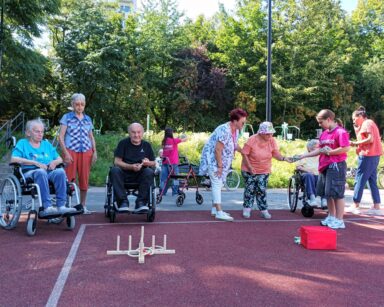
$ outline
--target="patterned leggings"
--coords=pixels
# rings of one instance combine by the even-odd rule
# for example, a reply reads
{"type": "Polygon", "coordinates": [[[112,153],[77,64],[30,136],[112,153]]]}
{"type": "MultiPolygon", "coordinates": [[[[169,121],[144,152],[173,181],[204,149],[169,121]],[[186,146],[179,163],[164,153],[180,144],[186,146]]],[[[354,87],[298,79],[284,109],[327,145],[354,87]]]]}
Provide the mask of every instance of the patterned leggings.
{"type": "Polygon", "coordinates": [[[254,201],[256,196],[256,203],[259,210],[267,210],[267,204],[266,193],[269,175],[270,174],[257,174],[253,175],[247,172],[242,171],[242,175],[245,181],[244,197],[244,201],[243,208],[252,208],[254,201]]]}

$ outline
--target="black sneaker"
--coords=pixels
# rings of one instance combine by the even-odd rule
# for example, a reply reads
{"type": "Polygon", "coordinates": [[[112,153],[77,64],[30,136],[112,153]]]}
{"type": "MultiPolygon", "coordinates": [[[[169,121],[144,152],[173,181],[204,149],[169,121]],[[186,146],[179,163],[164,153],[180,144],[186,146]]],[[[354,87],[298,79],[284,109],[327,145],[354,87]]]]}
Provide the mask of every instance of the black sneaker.
{"type": "Polygon", "coordinates": [[[125,200],[121,201],[121,202],[118,209],[120,213],[121,212],[125,212],[129,211],[129,202],[126,200],[125,200]]]}
{"type": "Polygon", "coordinates": [[[146,213],[149,209],[149,208],[146,204],[142,203],[137,203],[135,207],[135,208],[134,212],[137,213],[146,213]]]}

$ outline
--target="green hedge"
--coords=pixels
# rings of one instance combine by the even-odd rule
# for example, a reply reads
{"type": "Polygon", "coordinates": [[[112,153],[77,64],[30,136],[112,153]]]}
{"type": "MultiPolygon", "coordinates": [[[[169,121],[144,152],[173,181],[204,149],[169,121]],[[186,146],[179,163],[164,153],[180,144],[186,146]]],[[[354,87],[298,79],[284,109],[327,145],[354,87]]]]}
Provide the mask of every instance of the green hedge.
{"type": "MultiPolygon", "coordinates": [[[[113,152],[119,141],[128,135],[120,134],[109,134],[105,135],[100,135],[96,136],[98,155],[98,160],[92,168],[90,179],[90,184],[94,186],[103,186],[109,169],[113,161],[113,152]]],[[[203,147],[210,134],[204,133],[187,133],[188,141],[180,144],[179,147],[180,156],[186,156],[191,163],[199,164],[200,156],[203,147]]],[[[273,159],[272,166],[272,173],[270,177],[269,184],[269,188],[287,188],[289,177],[293,174],[296,164],[277,161],[273,159]]],[[[306,152],[306,141],[297,139],[293,141],[288,141],[278,140],[281,153],[286,156],[291,156],[306,152]]],[[[145,135],[146,139],[151,142],[156,155],[161,147],[161,142],[163,137],[163,133],[145,135]]],[[[347,163],[349,167],[356,167],[357,162],[357,157],[353,147],[348,154],[348,158],[347,163]]],[[[241,155],[237,153],[232,167],[240,172],[241,160],[241,155]]],[[[241,138],[240,143],[243,144],[246,140],[241,138]]],[[[384,161],[382,158],[380,165],[384,165],[384,161]]],[[[351,178],[350,184],[353,182],[351,178]]]]}

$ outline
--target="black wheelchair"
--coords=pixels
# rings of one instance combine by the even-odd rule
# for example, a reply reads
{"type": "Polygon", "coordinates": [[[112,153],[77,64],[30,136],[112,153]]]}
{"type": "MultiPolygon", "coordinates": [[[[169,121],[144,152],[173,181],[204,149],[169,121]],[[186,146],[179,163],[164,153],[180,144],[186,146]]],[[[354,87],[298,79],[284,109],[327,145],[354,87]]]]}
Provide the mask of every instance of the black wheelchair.
{"type": "MultiPolygon", "coordinates": [[[[28,235],[32,236],[36,234],[37,224],[37,218],[46,220],[50,223],[59,224],[66,219],[67,229],[73,230],[75,226],[75,215],[83,214],[83,208],[80,203],[78,187],[74,182],[67,182],[67,201],[66,206],[75,208],[76,212],[64,213],[65,214],[57,213],[46,215],[43,213],[44,209],[42,204],[40,190],[39,186],[33,182],[32,178],[25,178],[19,163],[11,163],[10,166],[13,167],[13,174],[8,175],[1,184],[0,189],[0,226],[8,230],[16,227],[20,217],[22,210],[28,210],[26,231],[28,235]],[[72,198],[76,197],[76,205],[72,207],[72,198]],[[25,199],[30,196],[29,200],[25,199]]],[[[52,205],[56,205],[54,186],[49,184],[50,194],[53,194],[51,199],[52,205]]]]}
{"type": "MultiPolygon", "coordinates": [[[[301,211],[302,215],[309,218],[313,216],[315,207],[312,206],[309,203],[309,198],[306,192],[306,188],[304,182],[302,178],[302,174],[299,170],[295,170],[294,174],[290,177],[289,181],[288,192],[288,197],[289,207],[291,212],[295,212],[298,205],[299,199],[302,203],[301,211]]],[[[316,208],[327,209],[322,207],[316,207],[316,208]]]]}
{"type": "MultiPolygon", "coordinates": [[[[146,214],[146,222],[152,222],[155,220],[156,208],[156,185],[154,179],[154,184],[150,186],[148,206],[148,211],[141,213],[136,213],[132,210],[120,212],[116,201],[114,195],[113,187],[109,177],[108,175],[106,179],[105,190],[105,206],[104,204],[105,217],[109,218],[110,223],[115,223],[117,214],[146,214]]],[[[137,197],[138,193],[139,183],[131,183],[125,182],[124,185],[127,197],[129,203],[129,196],[137,197]]]]}

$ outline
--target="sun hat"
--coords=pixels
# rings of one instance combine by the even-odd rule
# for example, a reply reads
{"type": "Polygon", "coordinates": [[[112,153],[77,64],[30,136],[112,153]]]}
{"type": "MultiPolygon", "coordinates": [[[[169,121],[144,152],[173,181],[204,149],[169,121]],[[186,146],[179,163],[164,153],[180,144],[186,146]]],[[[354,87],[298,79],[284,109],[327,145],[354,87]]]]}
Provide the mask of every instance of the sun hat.
{"type": "Polygon", "coordinates": [[[276,132],[274,128],[273,129],[273,124],[270,122],[267,121],[263,122],[259,125],[258,134],[274,134],[276,132]]]}

